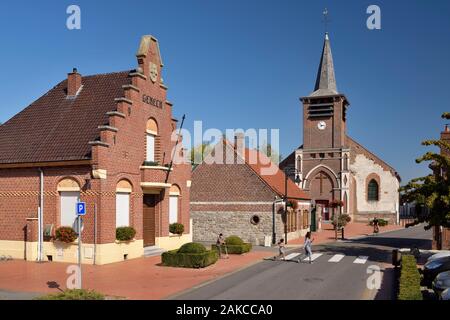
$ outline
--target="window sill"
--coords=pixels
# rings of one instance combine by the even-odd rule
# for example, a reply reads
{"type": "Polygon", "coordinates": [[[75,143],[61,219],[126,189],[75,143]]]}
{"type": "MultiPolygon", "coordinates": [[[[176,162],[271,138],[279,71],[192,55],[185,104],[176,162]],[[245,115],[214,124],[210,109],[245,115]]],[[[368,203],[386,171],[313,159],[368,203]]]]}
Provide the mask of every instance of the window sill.
{"type": "Polygon", "coordinates": [[[120,244],[127,243],[135,242],[137,240],[134,238],[130,240],[121,241],[123,240],[117,240],[116,238],[115,242],[116,244],[120,244]]]}
{"type": "Polygon", "coordinates": [[[179,237],[183,236],[183,234],[174,234],[169,232],[169,237],[174,237],[172,238],[179,237]]]}

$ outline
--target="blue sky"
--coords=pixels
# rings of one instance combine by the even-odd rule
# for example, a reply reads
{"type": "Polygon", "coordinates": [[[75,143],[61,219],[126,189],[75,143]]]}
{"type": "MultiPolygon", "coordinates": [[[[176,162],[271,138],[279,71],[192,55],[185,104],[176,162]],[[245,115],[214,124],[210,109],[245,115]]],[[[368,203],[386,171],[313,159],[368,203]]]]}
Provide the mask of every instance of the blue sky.
{"type": "Polygon", "coordinates": [[[191,129],[194,120],[202,120],[204,128],[280,128],[281,153],[285,156],[302,143],[301,105],[298,98],[309,94],[313,88],[323,42],[324,27],[321,12],[327,6],[331,21],[329,28],[339,91],[346,94],[351,103],[348,113],[348,134],[397,169],[405,182],[411,178],[428,173],[427,165],[417,165],[413,160],[428,150],[419,143],[425,139],[437,137],[445,124],[440,118],[441,112],[450,111],[448,99],[450,67],[450,1],[345,1],[253,0],[75,1],[18,1],[0,3],[0,35],[2,40],[0,66],[0,122],[4,122],[59,82],[75,66],[84,75],[132,69],[136,66],[135,54],[142,34],[151,34],[159,39],[164,63],[163,77],[169,88],[168,98],[174,103],[176,117],[187,116],[186,128],[191,129]],[[82,29],[69,31],[66,27],[66,9],[71,3],[81,6],[82,29]],[[366,9],[371,3],[381,7],[381,30],[368,30],[366,9]]]}

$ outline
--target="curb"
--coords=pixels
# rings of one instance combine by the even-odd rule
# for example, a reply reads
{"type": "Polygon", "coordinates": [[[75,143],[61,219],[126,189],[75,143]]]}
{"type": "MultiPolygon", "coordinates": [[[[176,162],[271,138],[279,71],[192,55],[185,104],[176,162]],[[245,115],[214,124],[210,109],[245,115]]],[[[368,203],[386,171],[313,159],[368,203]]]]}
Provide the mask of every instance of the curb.
{"type": "Polygon", "coordinates": [[[240,272],[257,264],[264,262],[266,258],[262,258],[262,260],[256,260],[247,265],[228,273],[226,273],[217,277],[206,281],[194,286],[173,294],[166,296],[168,297],[161,298],[161,300],[172,300],[177,297],[188,293],[220,280],[239,272],[240,272]]]}

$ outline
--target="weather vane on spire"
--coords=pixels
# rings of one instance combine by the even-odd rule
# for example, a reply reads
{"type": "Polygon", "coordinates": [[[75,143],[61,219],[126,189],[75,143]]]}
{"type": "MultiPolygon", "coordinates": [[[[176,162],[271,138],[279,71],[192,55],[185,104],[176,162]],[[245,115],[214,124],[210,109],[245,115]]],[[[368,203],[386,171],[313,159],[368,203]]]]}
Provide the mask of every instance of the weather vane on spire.
{"type": "Polygon", "coordinates": [[[328,25],[330,21],[329,17],[329,13],[327,8],[325,8],[323,12],[324,22],[325,29],[325,33],[328,33],[328,25]]]}

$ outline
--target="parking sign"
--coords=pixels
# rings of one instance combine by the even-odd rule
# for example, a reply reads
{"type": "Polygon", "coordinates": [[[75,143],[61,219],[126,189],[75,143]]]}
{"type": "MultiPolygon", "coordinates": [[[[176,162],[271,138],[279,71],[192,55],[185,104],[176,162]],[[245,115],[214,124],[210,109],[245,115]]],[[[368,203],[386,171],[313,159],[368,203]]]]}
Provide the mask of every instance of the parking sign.
{"type": "Polygon", "coordinates": [[[84,202],[78,202],[77,205],[77,214],[78,216],[85,215],[86,213],[86,203],[84,202]]]}

